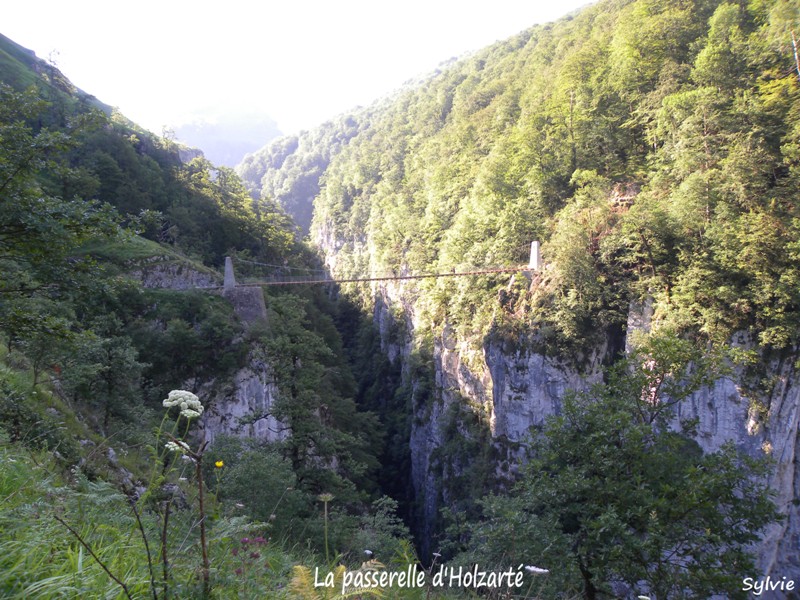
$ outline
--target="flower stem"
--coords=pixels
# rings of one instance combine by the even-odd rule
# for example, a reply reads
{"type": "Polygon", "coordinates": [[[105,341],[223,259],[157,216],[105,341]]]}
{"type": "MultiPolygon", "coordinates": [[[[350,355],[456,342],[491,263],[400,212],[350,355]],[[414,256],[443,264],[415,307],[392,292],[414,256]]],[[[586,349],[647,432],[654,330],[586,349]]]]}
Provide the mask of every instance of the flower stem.
{"type": "Polygon", "coordinates": [[[324,503],[324,537],[326,556],[326,563],[330,563],[329,557],[328,538],[328,508],[327,510],[328,503],[326,500],[324,503]]]}
{"type": "Polygon", "coordinates": [[[200,525],[201,545],[203,565],[203,571],[202,569],[204,597],[209,597],[209,564],[207,548],[205,520],[204,496],[202,470],[202,454],[199,454],[196,461],[196,474],[198,482],[199,498],[200,525]]]}

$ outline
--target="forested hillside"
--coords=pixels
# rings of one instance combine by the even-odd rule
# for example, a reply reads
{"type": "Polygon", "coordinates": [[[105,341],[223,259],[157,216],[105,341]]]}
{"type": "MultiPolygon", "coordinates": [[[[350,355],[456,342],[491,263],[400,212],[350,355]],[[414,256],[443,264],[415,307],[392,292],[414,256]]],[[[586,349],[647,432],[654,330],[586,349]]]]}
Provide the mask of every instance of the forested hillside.
{"type": "Polygon", "coordinates": [[[800,516],[796,496],[800,382],[800,248],[800,60],[797,53],[800,8],[793,0],[686,1],[606,0],[448,64],[383,100],[297,136],[277,140],[232,169],[213,165],[195,151],[149,133],[69,82],[55,66],[0,36],[0,596],[14,598],[480,598],[735,598],[800,585],[800,516]],[[238,279],[327,268],[335,278],[382,280],[313,287],[219,288],[224,257],[232,257],[238,279]],[[513,574],[522,583],[479,587],[461,578],[436,587],[434,572],[461,570],[513,574]],[[345,578],[416,570],[429,586],[345,586],[345,578]],[[526,269],[532,240],[541,241],[543,266],[526,269]],[[462,276],[458,273],[502,267],[519,271],[462,276]]]}
{"type": "Polygon", "coordinates": [[[353,400],[355,383],[333,320],[338,310],[322,290],[278,291],[269,295],[262,317],[244,319],[233,295],[221,291],[223,257],[235,257],[240,278],[257,264],[272,264],[280,269],[311,268],[319,264],[312,251],[295,240],[293,223],[279,207],[267,202],[253,203],[233,170],[212,165],[195,151],[144,131],[107,106],[75,88],[57,68],[5,38],[0,39],[0,455],[0,596],[7,598],[102,597],[273,597],[288,595],[295,565],[345,560],[357,565],[366,544],[389,556],[397,549],[413,560],[405,528],[395,515],[395,503],[381,495],[376,474],[383,429],[373,414],[359,409],[353,400]],[[269,440],[225,436],[207,415],[229,418],[236,432],[268,417],[280,428],[269,440]],[[238,420],[232,416],[234,398],[253,396],[265,388],[266,415],[251,411],[238,420]]]}
{"type": "MultiPolygon", "coordinates": [[[[394,269],[411,271],[526,263],[530,240],[541,239],[548,270],[533,297],[515,297],[507,311],[530,304],[521,323],[557,344],[590,344],[600,328],[624,325],[629,299],[654,296],[657,318],[720,341],[739,330],[756,331],[762,344],[781,349],[795,342],[797,310],[794,195],[797,188],[798,67],[792,46],[798,8],[791,2],[681,2],[669,4],[644,2],[601,2],[568,19],[532,29],[451,66],[416,88],[400,92],[393,102],[358,114],[359,133],[344,144],[330,144],[320,133],[317,153],[334,155],[315,201],[313,239],[335,238],[346,244],[336,252],[339,276],[394,269]]],[[[486,333],[496,309],[499,281],[440,280],[423,287],[431,320],[446,318],[469,333],[486,333]]],[[[285,140],[249,160],[241,171],[250,189],[261,179],[299,178],[295,164],[280,167],[299,152],[285,140]],[[285,145],[289,159],[269,162],[279,144],[285,145]],[[265,175],[247,170],[257,159],[270,165],[265,175]]]]}
{"type": "MultiPolygon", "coordinates": [[[[373,317],[386,363],[361,371],[363,401],[378,410],[402,447],[392,449],[413,488],[409,508],[423,550],[442,548],[481,563],[526,560],[520,548],[538,548],[555,563],[567,555],[571,566],[551,591],[574,583],[588,599],[637,589],[665,598],[693,586],[677,573],[681,567],[649,564],[647,556],[675,549],[671,532],[646,528],[627,500],[638,493],[613,483],[640,471],[689,475],[700,463],[645,465],[633,457],[660,447],[723,462],[728,442],[750,456],[779,460],[769,479],[781,511],[790,515],[756,557],[762,571],[800,576],[791,540],[797,527],[794,498],[797,397],[792,393],[798,336],[798,187],[800,172],[800,63],[797,57],[798,5],[784,0],[747,2],[622,0],[599,2],[557,22],[533,28],[450,65],[423,81],[350,116],[358,130],[328,145],[324,128],[308,134],[303,149],[293,140],[278,140],[239,166],[248,188],[271,200],[276,193],[262,182],[286,182],[281,194],[303,204],[286,209],[302,215],[314,208],[310,234],[336,278],[448,273],[527,264],[531,240],[541,241],[544,268],[529,274],[434,278],[405,282],[346,284],[342,288],[373,317]],[[625,458],[599,441],[619,435],[653,440],[671,429],[685,437],[633,444],[625,458]],[[529,451],[540,471],[517,473],[513,463],[529,451]],[[602,415],[615,414],[645,428],[621,431],[602,415]],[[325,168],[301,170],[308,156],[331,156],[325,168]],[[581,464],[586,456],[606,456],[610,470],[581,464]],[[511,499],[478,500],[487,493],[513,488],[511,499]],[[630,381],[619,372],[623,360],[641,378],[630,381]],[[318,193],[292,193],[292,181],[318,193]]],[[[703,525],[683,524],[701,535],[684,550],[709,577],[692,592],[701,597],[715,589],[734,596],[741,591],[742,557],[724,556],[716,566],[701,556],[703,525]]],[[[654,519],[675,519],[655,507],[666,499],[663,481],[642,481],[654,519]]],[[[752,521],[739,538],[763,530],[752,521]]]]}
{"type": "Polygon", "coordinates": [[[303,132],[299,135],[281,138],[258,152],[247,156],[237,168],[252,196],[263,201],[276,203],[291,215],[303,234],[308,234],[312,216],[312,204],[320,189],[320,179],[328,167],[331,158],[359,131],[358,117],[348,116],[333,122],[326,123],[317,129],[303,132]]]}

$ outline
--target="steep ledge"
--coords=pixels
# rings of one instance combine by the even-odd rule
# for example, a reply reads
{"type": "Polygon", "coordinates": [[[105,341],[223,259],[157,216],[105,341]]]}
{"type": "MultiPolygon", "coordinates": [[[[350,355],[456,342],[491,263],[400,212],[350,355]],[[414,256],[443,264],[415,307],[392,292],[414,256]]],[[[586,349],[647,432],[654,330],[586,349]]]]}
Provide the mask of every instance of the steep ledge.
{"type": "MultiPolygon", "coordinates": [[[[565,394],[570,390],[580,390],[601,379],[606,348],[600,348],[590,357],[583,373],[544,354],[505,349],[500,343],[488,342],[481,352],[456,338],[446,325],[434,339],[433,364],[435,392],[425,403],[414,402],[414,419],[410,435],[411,475],[421,521],[420,534],[424,552],[432,551],[424,546],[434,532],[440,508],[448,504],[448,493],[442,482],[440,452],[447,442],[447,428],[454,404],[487,416],[492,438],[512,465],[497,464],[498,475],[505,467],[513,471],[513,444],[523,442],[531,427],[541,425],[547,417],[558,413],[565,394]]],[[[762,456],[767,450],[775,461],[767,483],[775,492],[775,502],[787,518],[766,530],[756,551],[761,573],[800,578],[800,516],[795,499],[800,497],[800,468],[796,459],[800,418],[800,393],[794,359],[788,357],[770,363],[768,370],[776,383],[768,397],[761,400],[762,410],[743,392],[745,375],[740,369],[695,393],[677,407],[675,427],[683,420],[697,419],[697,441],[705,452],[714,452],[730,441],[751,456],[762,456]]],[[[398,286],[386,286],[376,290],[374,320],[384,342],[383,351],[392,359],[408,364],[415,325],[413,305],[398,286]],[[397,327],[407,327],[410,333],[402,345],[389,339],[397,327]],[[405,318],[398,324],[395,310],[399,305],[405,318]]],[[[631,348],[631,339],[636,331],[649,329],[652,310],[648,303],[631,306],[626,347],[631,348]]],[[[744,336],[738,336],[732,343],[746,350],[756,347],[744,336]]],[[[470,436],[470,432],[459,429],[458,435],[470,436]]],[[[404,368],[404,376],[414,379],[409,370],[404,368]]],[[[413,379],[410,388],[417,389],[413,379]]]]}
{"type": "MultiPolygon", "coordinates": [[[[206,442],[212,443],[219,434],[253,438],[270,442],[284,439],[289,435],[287,427],[271,414],[277,395],[277,390],[270,365],[254,351],[249,356],[247,365],[235,373],[229,382],[216,382],[211,400],[201,422],[206,442]]],[[[234,281],[230,289],[218,290],[223,280],[216,272],[197,269],[186,263],[155,257],[130,273],[133,277],[138,277],[146,288],[182,290],[201,288],[212,288],[209,293],[219,293],[231,303],[238,318],[247,327],[268,318],[262,288],[236,286],[234,281]]]]}
{"type": "MultiPolygon", "coordinates": [[[[270,442],[285,439],[289,434],[288,428],[271,413],[278,393],[270,365],[259,355],[258,348],[250,352],[248,365],[236,373],[227,390],[217,394],[209,410],[204,416],[202,424],[205,432],[205,438],[210,444],[219,434],[253,438],[270,442]]],[[[254,323],[267,321],[267,313],[263,292],[260,287],[236,287],[231,268],[226,264],[225,288],[221,293],[233,306],[235,314],[246,327],[251,327],[254,323]]]]}
{"type": "MultiPolygon", "coordinates": [[[[204,415],[202,423],[206,440],[211,444],[218,435],[228,435],[252,438],[267,442],[283,440],[290,434],[288,428],[272,414],[278,391],[270,365],[260,357],[257,349],[250,352],[248,365],[236,373],[227,389],[217,394],[210,408],[204,415]]],[[[267,314],[263,291],[260,287],[237,287],[231,272],[226,271],[226,287],[221,294],[233,305],[235,314],[248,327],[258,322],[266,322],[267,314]]]]}
{"type": "Polygon", "coordinates": [[[181,290],[200,288],[212,288],[220,285],[221,279],[219,275],[210,270],[200,270],[187,263],[156,256],[140,263],[129,272],[131,276],[140,280],[145,288],[151,288],[181,290]]]}
{"type": "Polygon", "coordinates": [[[492,409],[493,435],[517,442],[524,440],[531,427],[543,424],[546,418],[560,412],[561,401],[569,390],[580,390],[601,379],[601,362],[604,352],[600,351],[591,357],[586,374],[579,374],[572,368],[544,355],[518,351],[509,356],[498,344],[490,343],[486,350],[486,368],[493,382],[492,409]]]}
{"type": "MultiPolygon", "coordinates": [[[[696,440],[705,452],[717,452],[724,444],[732,442],[742,451],[753,457],[769,454],[774,462],[766,484],[775,492],[774,501],[786,519],[767,528],[757,550],[759,568],[764,575],[770,574],[795,579],[800,578],[800,515],[796,501],[799,496],[800,465],[796,460],[797,449],[800,444],[800,390],[796,384],[798,375],[796,367],[797,349],[780,360],[767,361],[767,370],[774,383],[767,397],[751,397],[744,390],[747,376],[742,368],[736,368],[731,375],[716,380],[713,384],[698,391],[676,406],[674,426],[678,430],[682,421],[696,420],[698,424],[696,440]]],[[[651,302],[630,305],[626,348],[631,349],[631,340],[638,331],[649,331],[653,312],[651,302]]],[[[757,346],[748,335],[740,333],[731,340],[732,346],[744,351],[753,351],[757,346]]]]}
{"type": "Polygon", "coordinates": [[[202,424],[206,440],[211,444],[218,435],[225,435],[253,438],[270,442],[284,440],[288,435],[288,429],[272,413],[277,394],[277,388],[272,377],[270,366],[265,362],[252,355],[246,367],[238,371],[225,390],[217,394],[208,411],[203,415],[202,424]]]}
{"type": "Polygon", "coordinates": [[[800,516],[796,502],[800,469],[796,457],[798,445],[798,424],[800,420],[800,389],[796,386],[797,375],[794,357],[770,363],[769,370],[777,382],[763,404],[766,415],[756,408],[755,399],[747,396],[739,382],[743,379],[742,372],[716,380],[712,386],[702,389],[677,406],[676,423],[689,419],[696,419],[698,423],[697,441],[706,452],[716,451],[726,443],[732,442],[741,450],[755,457],[768,453],[775,462],[766,483],[775,493],[774,500],[786,519],[766,529],[758,549],[759,567],[764,575],[773,574],[797,580],[800,576],[800,516]]]}

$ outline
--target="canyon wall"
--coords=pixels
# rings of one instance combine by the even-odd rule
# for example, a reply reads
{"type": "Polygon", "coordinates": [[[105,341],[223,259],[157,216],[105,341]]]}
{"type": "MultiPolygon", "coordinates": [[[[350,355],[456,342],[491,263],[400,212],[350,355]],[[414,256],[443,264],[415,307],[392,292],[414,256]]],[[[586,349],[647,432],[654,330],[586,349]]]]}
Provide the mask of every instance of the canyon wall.
{"type": "MultiPolygon", "coordinates": [[[[410,438],[411,476],[422,520],[420,532],[424,544],[434,530],[440,508],[449,502],[440,469],[436,469],[437,453],[448,441],[448,416],[455,403],[477,414],[490,432],[492,443],[499,447],[498,474],[512,474],[516,468],[514,448],[525,441],[531,427],[542,425],[546,418],[559,413],[562,399],[569,390],[579,390],[600,381],[607,348],[599,348],[589,357],[580,372],[575,367],[516,345],[512,350],[497,342],[487,342],[480,350],[457,338],[447,325],[434,337],[433,366],[436,390],[431,401],[416,406],[410,438]]],[[[773,383],[768,397],[749,398],[742,383],[746,376],[739,367],[678,403],[673,421],[676,429],[681,421],[697,419],[697,442],[705,452],[714,452],[729,442],[753,457],[768,454],[773,462],[766,484],[774,490],[774,501],[786,518],[766,529],[756,552],[761,573],[800,579],[800,515],[795,499],[800,497],[800,470],[796,458],[800,412],[800,390],[793,356],[767,362],[767,376],[773,383]]],[[[383,336],[399,325],[415,332],[414,306],[397,285],[376,287],[374,323],[383,336]],[[404,323],[395,323],[395,306],[403,307],[404,323]]],[[[629,313],[626,348],[631,349],[630,339],[636,331],[650,329],[651,306],[633,304],[629,313]]],[[[413,343],[407,341],[402,347],[387,341],[382,350],[393,360],[408,361],[413,343]]],[[[737,335],[731,343],[743,350],[752,350],[757,346],[744,335],[737,335]]],[[[457,435],[472,435],[469,431],[459,430],[457,435]]]]}

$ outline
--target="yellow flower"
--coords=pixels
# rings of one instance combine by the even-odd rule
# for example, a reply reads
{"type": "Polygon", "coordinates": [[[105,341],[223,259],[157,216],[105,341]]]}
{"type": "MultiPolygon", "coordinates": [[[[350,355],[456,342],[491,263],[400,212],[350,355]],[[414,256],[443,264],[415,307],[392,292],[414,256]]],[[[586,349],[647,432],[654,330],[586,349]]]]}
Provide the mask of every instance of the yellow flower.
{"type": "Polygon", "coordinates": [[[224,466],[224,462],[221,460],[215,462],[215,467],[217,468],[221,468],[224,466]]]}

